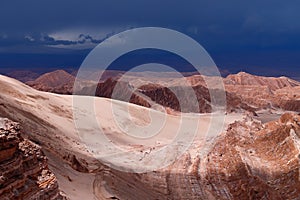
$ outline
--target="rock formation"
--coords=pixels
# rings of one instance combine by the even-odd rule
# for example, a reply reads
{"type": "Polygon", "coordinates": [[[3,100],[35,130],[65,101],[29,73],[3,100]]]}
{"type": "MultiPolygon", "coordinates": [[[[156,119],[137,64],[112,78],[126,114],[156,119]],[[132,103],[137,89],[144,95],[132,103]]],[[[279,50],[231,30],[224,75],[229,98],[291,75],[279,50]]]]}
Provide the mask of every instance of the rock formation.
{"type": "Polygon", "coordinates": [[[111,197],[117,199],[222,199],[226,200],[257,199],[299,199],[300,191],[300,180],[299,176],[300,156],[300,115],[288,114],[283,115],[278,121],[263,124],[250,118],[235,122],[228,127],[228,130],[221,135],[207,155],[203,156],[191,150],[184,155],[168,168],[149,173],[140,174],[126,173],[107,168],[99,173],[96,179],[94,186],[96,193],[100,199],[105,197],[103,190],[107,190],[111,197]]]}
{"type": "Polygon", "coordinates": [[[43,200],[41,199],[50,200],[66,199],[61,196],[56,178],[52,172],[48,168],[47,163],[47,159],[38,146],[28,140],[21,137],[19,124],[13,122],[4,118],[0,118],[0,191],[0,199],[6,200],[19,199],[30,200],[43,200]]]}

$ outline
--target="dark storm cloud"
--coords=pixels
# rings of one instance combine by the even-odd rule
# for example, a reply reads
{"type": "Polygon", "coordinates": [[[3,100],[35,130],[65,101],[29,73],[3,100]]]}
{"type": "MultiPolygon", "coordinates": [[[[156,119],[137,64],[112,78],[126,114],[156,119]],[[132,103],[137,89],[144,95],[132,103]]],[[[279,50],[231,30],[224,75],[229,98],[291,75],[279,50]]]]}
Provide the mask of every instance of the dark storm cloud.
{"type": "Polygon", "coordinates": [[[88,43],[99,44],[99,43],[104,40],[98,40],[93,38],[92,36],[88,35],[81,34],[78,36],[78,40],[72,41],[74,40],[58,40],[53,37],[49,36],[50,35],[45,35],[40,38],[40,40],[35,40],[30,42],[38,41],[37,42],[37,43],[49,45],[69,45],[84,44],[90,42],[88,43]]]}
{"type": "Polygon", "coordinates": [[[10,46],[24,44],[22,45],[34,46],[32,45],[41,46],[46,45],[50,46],[63,45],[67,46],[69,45],[84,44],[88,43],[96,45],[100,43],[100,42],[104,40],[98,40],[89,35],[80,34],[76,40],[71,40],[55,39],[55,38],[48,35],[42,34],[35,34],[31,35],[26,35],[22,37],[13,38],[13,39],[4,38],[0,38],[0,45],[2,48],[5,47],[10,46]]]}
{"type": "Polygon", "coordinates": [[[153,26],[171,28],[187,34],[202,44],[213,56],[219,65],[226,64],[227,66],[244,65],[251,62],[251,66],[261,64],[271,66],[281,62],[281,66],[293,64],[295,68],[299,60],[294,55],[298,53],[300,48],[299,33],[300,35],[299,11],[300,1],[262,0],[249,1],[233,0],[222,1],[212,0],[192,0],[188,1],[172,0],[117,0],[96,0],[92,1],[64,0],[28,0],[24,1],[14,0],[3,0],[0,4],[0,48],[2,52],[7,48],[11,52],[15,50],[26,50],[27,46],[38,48],[44,46],[66,46],[73,47],[84,44],[96,44],[112,34],[132,27],[153,26]],[[63,32],[69,30],[85,30],[77,34],[75,39],[54,37],[51,33],[63,32]],[[96,37],[91,33],[104,32],[101,37],[96,37]]]}
{"type": "Polygon", "coordinates": [[[80,41],[77,42],[83,44],[87,41],[90,41],[92,43],[97,44],[103,41],[103,38],[102,40],[94,39],[92,36],[88,35],[80,34],[79,37],[80,41]]]}

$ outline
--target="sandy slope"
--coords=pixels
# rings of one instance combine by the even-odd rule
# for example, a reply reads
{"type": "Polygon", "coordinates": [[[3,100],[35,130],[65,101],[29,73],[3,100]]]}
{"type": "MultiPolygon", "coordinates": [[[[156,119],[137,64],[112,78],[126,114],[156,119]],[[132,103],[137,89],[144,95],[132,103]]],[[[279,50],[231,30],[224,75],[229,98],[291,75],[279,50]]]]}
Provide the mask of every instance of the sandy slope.
{"type": "MultiPolygon", "coordinates": [[[[93,157],[91,153],[99,153],[102,159],[108,162],[112,159],[114,164],[119,164],[126,167],[131,166],[139,167],[143,166],[147,163],[151,163],[157,158],[155,155],[160,148],[171,144],[172,148],[161,151],[162,155],[178,155],[174,151],[176,144],[172,144],[177,131],[182,119],[186,120],[184,128],[184,134],[189,135],[195,131],[194,127],[195,123],[199,125],[196,130],[197,136],[196,142],[200,142],[210,129],[211,114],[188,114],[181,116],[167,115],[163,113],[146,108],[109,99],[88,97],[78,97],[79,100],[75,101],[75,105],[72,107],[74,100],[72,96],[59,95],[37,91],[13,79],[4,76],[0,76],[0,115],[21,123],[29,137],[41,145],[50,157],[50,164],[58,178],[61,189],[72,199],[81,199],[80,194],[85,194],[86,199],[93,199],[92,189],[93,174],[86,175],[75,171],[70,167],[65,165],[63,160],[67,160],[72,165],[69,158],[74,154],[81,165],[91,171],[104,167],[101,163],[93,157]],[[85,145],[79,138],[77,132],[83,137],[89,138],[93,134],[97,139],[106,138],[108,142],[103,145],[98,145],[93,138],[87,142],[87,146],[94,146],[94,148],[87,149],[85,145]],[[76,112],[75,119],[87,120],[77,130],[73,118],[73,107],[76,112]],[[153,116],[152,120],[153,124],[146,129],[143,128],[137,129],[135,125],[143,126],[149,124],[150,120],[149,116],[153,116]],[[115,146],[131,153],[115,153],[114,145],[115,146]],[[95,113],[86,105],[86,102],[92,102],[96,109],[95,113]],[[99,124],[101,124],[105,137],[99,136],[99,124]],[[149,139],[145,140],[140,137],[150,136],[154,133],[159,133],[149,139]],[[134,135],[134,137],[130,137],[123,132],[127,132],[134,135]],[[95,114],[96,119],[93,119],[93,114],[95,114]],[[112,105],[115,117],[111,109],[112,105]],[[101,154],[104,150],[106,154],[101,154]],[[127,114],[129,110],[130,116],[127,114]],[[117,119],[119,123],[114,120],[117,119]]],[[[241,114],[231,114],[226,116],[223,127],[221,127],[220,131],[224,130],[230,122],[243,118],[241,114]]],[[[214,126],[223,125],[223,121],[221,117],[219,122],[217,119],[214,126]]],[[[219,114],[212,114],[218,116],[222,116],[219,114]]],[[[214,127],[210,130],[213,131],[214,127]]]]}

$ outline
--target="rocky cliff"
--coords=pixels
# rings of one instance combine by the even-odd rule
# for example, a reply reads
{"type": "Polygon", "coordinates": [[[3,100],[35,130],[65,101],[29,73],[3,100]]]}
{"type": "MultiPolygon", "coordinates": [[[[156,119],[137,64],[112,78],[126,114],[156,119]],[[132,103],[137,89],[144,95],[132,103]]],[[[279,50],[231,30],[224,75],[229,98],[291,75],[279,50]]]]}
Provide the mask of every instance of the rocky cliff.
{"type": "Polygon", "coordinates": [[[20,128],[18,124],[2,117],[0,120],[0,199],[7,200],[17,199],[39,200],[45,199],[46,200],[55,200],[66,199],[61,196],[56,178],[52,172],[48,168],[47,163],[47,159],[41,151],[39,147],[28,140],[24,139],[20,136],[20,128]]]}

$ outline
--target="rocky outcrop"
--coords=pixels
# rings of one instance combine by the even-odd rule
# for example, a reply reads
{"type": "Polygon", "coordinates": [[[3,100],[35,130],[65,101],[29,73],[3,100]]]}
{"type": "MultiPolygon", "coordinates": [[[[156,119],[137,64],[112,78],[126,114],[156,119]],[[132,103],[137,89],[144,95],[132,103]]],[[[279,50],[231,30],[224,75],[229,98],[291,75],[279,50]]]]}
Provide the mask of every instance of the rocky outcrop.
{"type": "Polygon", "coordinates": [[[210,184],[212,193],[218,199],[298,199],[300,193],[299,180],[299,171],[300,161],[299,157],[300,151],[299,145],[300,139],[300,115],[284,114],[279,120],[265,124],[248,119],[243,122],[237,122],[231,125],[221,140],[219,140],[208,156],[209,161],[206,165],[206,179],[210,184]]]}
{"type": "Polygon", "coordinates": [[[129,173],[122,172],[111,169],[107,169],[100,172],[95,182],[94,186],[95,192],[100,199],[110,197],[104,195],[103,190],[107,191],[111,198],[118,199],[222,199],[226,200],[255,199],[299,199],[300,189],[299,169],[300,163],[300,115],[286,113],[279,120],[263,124],[250,118],[246,118],[242,121],[236,122],[230,125],[225,133],[221,135],[207,154],[203,155],[194,150],[201,147],[196,145],[187,153],[166,169],[162,169],[154,172],[141,174],[129,173]]]}
{"type": "Polygon", "coordinates": [[[2,117],[0,120],[0,190],[0,199],[6,200],[17,199],[39,200],[44,199],[51,199],[52,200],[67,199],[61,195],[59,190],[57,181],[55,176],[48,168],[47,159],[38,146],[28,140],[24,139],[20,136],[20,125],[2,117]]]}

